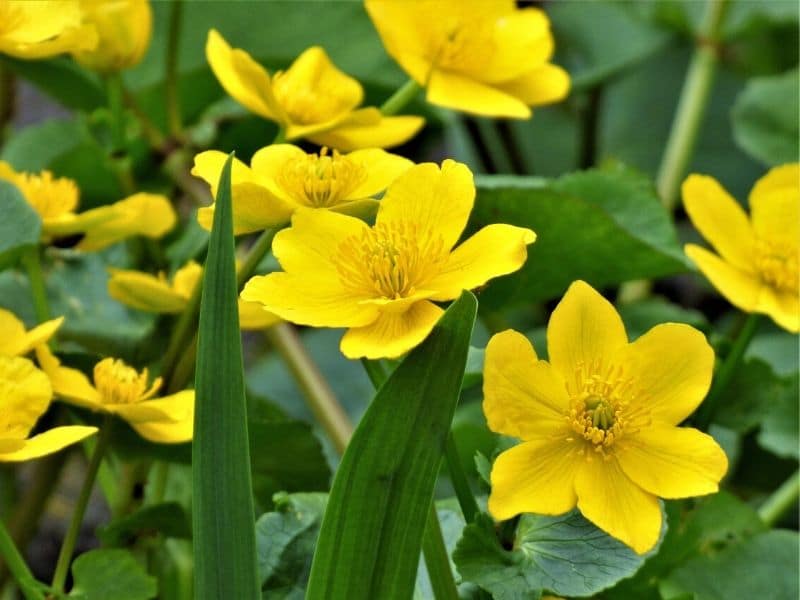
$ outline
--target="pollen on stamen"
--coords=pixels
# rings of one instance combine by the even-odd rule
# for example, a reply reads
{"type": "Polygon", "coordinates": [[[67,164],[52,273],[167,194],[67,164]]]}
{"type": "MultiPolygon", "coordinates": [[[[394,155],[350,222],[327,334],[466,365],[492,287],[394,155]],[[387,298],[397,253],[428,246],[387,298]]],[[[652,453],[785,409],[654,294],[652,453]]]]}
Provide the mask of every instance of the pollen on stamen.
{"type": "Polygon", "coordinates": [[[292,161],[281,170],[278,176],[278,183],[299,202],[315,208],[325,208],[334,206],[347,199],[348,195],[367,178],[367,172],[363,165],[334,150],[330,154],[328,148],[323,147],[319,154],[308,154],[303,158],[292,161]]]}
{"type": "Polygon", "coordinates": [[[161,379],[157,378],[148,389],[149,376],[146,368],[140,373],[119,359],[106,358],[96,364],[93,373],[95,385],[105,404],[130,404],[149,399],[157,392],[161,385],[161,379]]]}

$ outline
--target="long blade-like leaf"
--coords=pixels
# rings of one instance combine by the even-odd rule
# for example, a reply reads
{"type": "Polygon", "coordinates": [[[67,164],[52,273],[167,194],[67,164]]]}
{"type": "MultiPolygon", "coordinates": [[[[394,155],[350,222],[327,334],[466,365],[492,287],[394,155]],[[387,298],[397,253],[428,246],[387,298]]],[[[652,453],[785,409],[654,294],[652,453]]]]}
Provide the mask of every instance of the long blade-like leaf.
{"type": "Polygon", "coordinates": [[[254,514],[250,468],[241,342],[238,321],[237,294],[230,184],[231,155],[223,168],[217,195],[204,279],[199,324],[199,337],[196,370],[196,401],[193,448],[193,530],[195,599],[230,599],[254,600],[259,597],[254,530],[254,514]]]}
{"type": "Polygon", "coordinates": [[[378,598],[404,599],[412,596],[425,525],[442,456],[458,398],[478,302],[471,293],[465,293],[447,311],[429,337],[403,361],[380,389],[357,429],[344,455],[333,485],[314,557],[307,594],[308,599],[374,600],[378,598]]]}

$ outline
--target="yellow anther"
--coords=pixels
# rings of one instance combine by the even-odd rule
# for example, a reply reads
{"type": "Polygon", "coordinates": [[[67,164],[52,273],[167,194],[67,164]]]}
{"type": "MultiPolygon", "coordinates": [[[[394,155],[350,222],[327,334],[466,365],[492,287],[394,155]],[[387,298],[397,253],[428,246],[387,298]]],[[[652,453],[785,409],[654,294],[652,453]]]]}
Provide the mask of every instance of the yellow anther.
{"type": "Polygon", "coordinates": [[[94,366],[94,382],[104,404],[127,404],[136,403],[150,398],[158,391],[162,380],[158,377],[148,389],[148,372],[146,368],[140,373],[119,359],[105,358],[94,366]]]}

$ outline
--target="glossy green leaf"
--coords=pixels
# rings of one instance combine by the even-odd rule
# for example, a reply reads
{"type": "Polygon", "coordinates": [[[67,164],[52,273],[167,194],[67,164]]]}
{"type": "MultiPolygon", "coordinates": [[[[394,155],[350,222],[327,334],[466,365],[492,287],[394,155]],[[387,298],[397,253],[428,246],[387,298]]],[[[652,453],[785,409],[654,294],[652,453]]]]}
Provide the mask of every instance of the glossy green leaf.
{"type": "Polygon", "coordinates": [[[0,213],[3,217],[0,221],[0,269],[4,268],[15,263],[24,249],[38,244],[41,232],[41,221],[35,210],[31,207],[17,188],[9,182],[0,180],[0,213]]]}
{"type": "Polygon", "coordinates": [[[774,398],[772,404],[764,407],[764,414],[758,438],[759,445],[777,455],[786,458],[800,459],[800,419],[798,401],[800,385],[797,372],[794,376],[782,381],[783,384],[774,398]]]}
{"type": "Polygon", "coordinates": [[[250,600],[258,597],[253,505],[241,341],[238,324],[237,291],[230,183],[231,155],[222,171],[204,275],[203,292],[200,313],[195,384],[196,400],[192,459],[193,473],[193,528],[195,597],[199,599],[233,598],[250,600]]]}
{"type": "Polygon", "coordinates": [[[448,432],[458,398],[477,306],[474,296],[465,292],[445,313],[428,338],[405,358],[380,388],[353,436],[336,474],[313,563],[307,599],[347,598],[351,600],[382,598],[408,598],[412,595],[425,523],[448,432]]]}
{"type": "Polygon", "coordinates": [[[167,537],[184,538],[191,538],[191,528],[189,515],[183,506],[176,502],[167,502],[158,504],[147,505],[129,514],[114,520],[100,528],[96,533],[105,546],[127,546],[140,537],[150,537],[160,535],[167,537]]]}
{"type": "Polygon", "coordinates": [[[106,100],[106,95],[98,79],[90,72],[79,66],[72,60],[66,57],[58,57],[48,60],[24,60],[1,56],[2,63],[20,77],[28,80],[44,92],[68,108],[82,110],[88,112],[105,104],[106,100]]]}
{"type": "Polygon", "coordinates": [[[658,297],[653,297],[638,301],[620,304],[617,309],[625,325],[626,331],[630,339],[634,340],[655,326],[665,322],[684,323],[701,330],[706,331],[709,327],[709,323],[703,314],[697,310],[685,308],[658,297]]]}
{"type": "Polygon", "coordinates": [[[87,552],[79,556],[72,564],[72,571],[74,583],[68,597],[80,600],[148,600],[157,596],[157,580],[149,575],[129,551],[118,549],[100,549],[87,552]]]}

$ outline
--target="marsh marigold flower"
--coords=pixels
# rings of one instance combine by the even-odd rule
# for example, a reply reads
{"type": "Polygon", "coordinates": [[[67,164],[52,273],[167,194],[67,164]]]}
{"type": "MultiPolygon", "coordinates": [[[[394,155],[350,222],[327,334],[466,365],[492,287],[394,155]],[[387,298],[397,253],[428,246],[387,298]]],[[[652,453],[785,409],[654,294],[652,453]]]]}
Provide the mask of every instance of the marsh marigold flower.
{"type": "Polygon", "coordinates": [[[569,76],[563,69],[548,62],[553,53],[554,43],[548,18],[542,11],[534,8],[518,9],[514,0],[366,0],[366,8],[388,52],[417,83],[426,88],[426,98],[430,103],[478,115],[527,119],[532,115],[529,107],[556,102],[566,97],[570,88],[569,76]]]}
{"type": "Polygon", "coordinates": [[[523,443],[500,454],[492,467],[489,512],[500,521],[525,512],[558,515],[577,507],[587,519],[641,554],[656,544],[661,528],[661,513],[658,498],[681,498],[714,493],[727,469],[727,456],[711,437],[695,429],[677,426],[695,410],[709,389],[715,356],[702,333],[685,324],[667,323],[655,327],[630,344],[623,323],[613,306],[586,283],[580,281],[573,283],[552,314],[547,329],[548,361],[540,360],[528,339],[511,329],[493,336],[486,349],[484,372],[484,410],[489,427],[496,432],[521,439],[523,443]]]}
{"type": "Polygon", "coordinates": [[[149,44],[152,32],[152,11],[148,0],[81,0],[84,21],[95,28],[99,39],[97,47],[89,49],[82,49],[73,53],[78,62],[90,69],[106,73],[118,71],[138,64],[142,59],[149,44]]]}
{"type": "MultiPolygon", "coordinates": [[[[327,209],[352,215],[363,216],[374,214],[378,204],[373,196],[383,192],[394,179],[414,164],[407,159],[378,149],[365,149],[343,154],[323,148],[319,153],[308,153],[291,144],[278,144],[262,148],[253,155],[250,168],[234,158],[231,175],[234,231],[236,235],[257,231],[287,223],[295,210],[300,207],[327,209]]],[[[209,183],[215,198],[222,169],[228,156],[220,151],[207,151],[196,156],[192,173],[209,183]]],[[[203,227],[210,230],[213,219],[213,206],[198,210],[198,220],[203,227]]]]}
{"type": "Polygon", "coordinates": [[[192,440],[194,408],[194,390],[189,390],[163,397],[156,397],[162,383],[160,377],[150,383],[147,368],[140,373],[117,358],[104,358],[94,366],[92,382],[79,370],[62,366],[57,358],[45,345],[35,348],[38,362],[49,378],[54,392],[67,402],[93,411],[112,414],[124,419],[145,439],[158,443],[180,443],[192,440]]]}
{"type": "Polygon", "coordinates": [[[287,320],[308,326],[349,328],[341,342],[341,351],[350,358],[398,357],[423,341],[444,311],[432,302],[456,299],[462,290],[476,288],[494,277],[514,272],[522,266],[527,256],[526,246],[535,240],[535,234],[528,229],[502,224],[489,225],[453,249],[465,227],[474,202],[475,190],[471,173],[466,166],[447,159],[440,168],[432,162],[411,167],[390,185],[379,207],[375,224],[372,228],[359,219],[329,211],[298,209],[292,219],[292,226],[276,235],[272,250],[285,272],[254,277],[244,286],[243,299],[260,302],[270,311],[287,320]]]}
{"type": "Polygon", "coordinates": [[[684,206],[693,224],[719,255],[693,244],[686,245],[685,252],[699,269],[728,301],[744,312],[768,314],[779,326],[793,333],[800,331],[800,299],[798,265],[800,253],[800,164],[795,163],[774,168],[756,182],[749,196],[750,217],[716,180],[711,177],[693,174],[687,178],[682,187],[684,206]]]}
{"type": "Polygon", "coordinates": [[[286,140],[305,138],[315,143],[345,151],[373,147],[383,148],[401,144],[413,137],[424,124],[424,119],[416,116],[384,116],[374,107],[357,108],[363,100],[363,90],[359,82],[341,71],[332,63],[323,48],[315,46],[304,51],[286,71],[279,71],[271,75],[247,53],[240,49],[231,48],[218,32],[211,29],[205,50],[210,66],[225,91],[238,102],[254,113],[277,123],[285,132],[286,140]]]}
{"type": "Polygon", "coordinates": [[[34,350],[38,346],[46,343],[55,333],[64,321],[63,317],[49,320],[27,331],[24,323],[8,310],[0,309],[0,356],[23,356],[34,350]]]}
{"type": "MultiPolygon", "coordinates": [[[[155,275],[133,270],[112,269],[108,285],[108,290],[111,297],[126,305],[139,310],[155,313],[178,313],[183,312],[202,276],[203,267],[192,260],[176,271],[170,282],[163,274],[155,275]]],[[[278,322],[279,318],[263,309],[261,304],[239,299],[238,307],[240,326],[242,330],[254,330],[266,328],[278,322]]]]}
{"type": "Polygon", "coordinates": [[[38,174],[17,172],[6,162],[0,160],[0,180],[6,180],[15,185],[42,220],[42,240],[48,242],[53,239],[82,234],[82,238],[76,247],[81,250],[99,250],[128,237],[139,235],[155,238],[161,237],[173,228],[177,219],[175,212],[167,198],[160,194],[137,193],[117,202],[78,213],[79,189],[72,179],[55,177],[47,170],[38,174]]]}
{"type": "Polygon", "coordinates": [[[93,26],[83,22],[83,15],[79,0],[0,0],[0,53],[24,59],[42,59],[65,53],[93,49],[97,44],[97,35],[93,26]]]}
{"type": "Polygon", "coordinates": [[[0,462],[15,462],[29,460],[54,453],[95,433],[98,429],[88,426],[70,426],[56,427],[29,438],[31,431],[39,418],[47,409],[52,398],[52,389],[48,377],[29,360],[24,358],[0,355],[0,462]]]}

